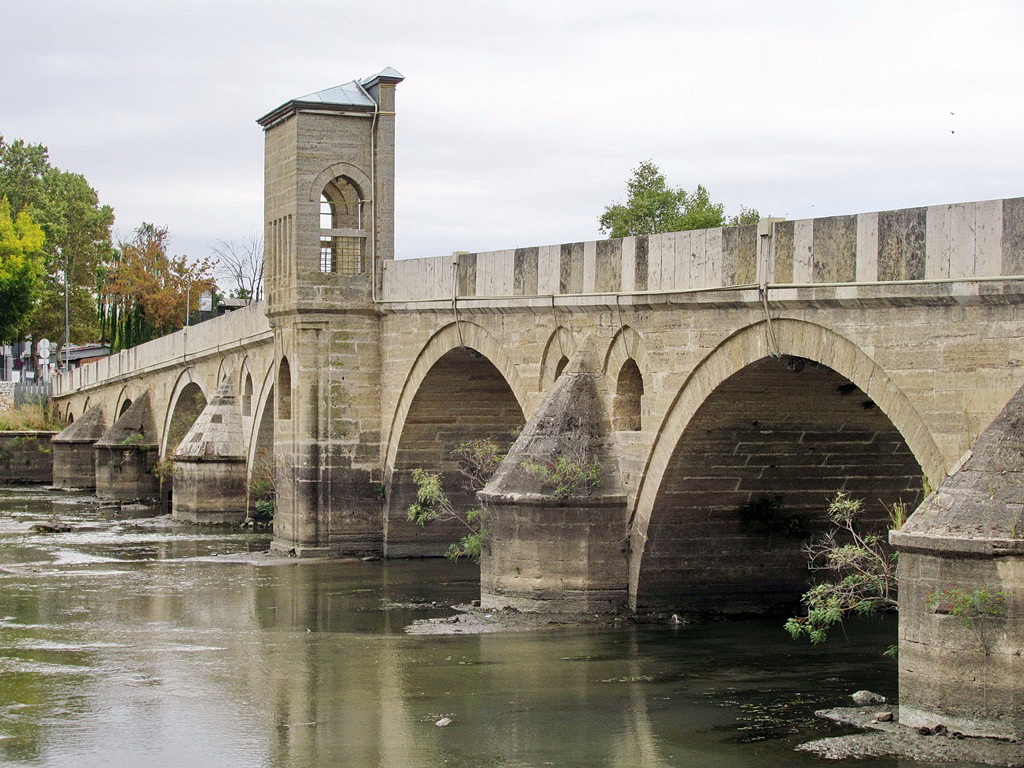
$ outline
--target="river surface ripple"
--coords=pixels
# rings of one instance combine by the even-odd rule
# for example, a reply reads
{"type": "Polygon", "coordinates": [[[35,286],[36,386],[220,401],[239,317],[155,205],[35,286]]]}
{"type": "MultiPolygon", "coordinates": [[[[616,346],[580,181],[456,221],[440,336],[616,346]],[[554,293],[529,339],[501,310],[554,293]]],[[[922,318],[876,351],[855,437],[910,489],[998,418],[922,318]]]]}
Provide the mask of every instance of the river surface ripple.
{"type": "MultiPolygon", "coordinates": [[[[534,766],[661,768],[671,766],[821,766],[821,760],[792,750],[800,741],[843,732],[813,716],[814,709],[845,704],[849,693],[862,687],[895,696],[896,667],[880,654],[894,639],[895,623],[872,621],[849,628],[849,637],[816,649],[789,640],[778,619],[730,621],[696,625],[559,628],[537,633],[460,636],[408,636],[403,629],[416,619],[443,616],[479,595],[478,572],[474,565],[440,560],[267,564],[217,555],[266,550],[269,536],[172,524],[168,518],[124,519],[92,498],[30,488],[0,488],[0,763],[9,766],[275,767],[344,766],[524,768],[534,766]],[[35,533],[32,526],[55,518],[74,528],[68,533],[35,533]]],[[[851,761],[858,767],[899,765],[898,761],[851,761]]]]}

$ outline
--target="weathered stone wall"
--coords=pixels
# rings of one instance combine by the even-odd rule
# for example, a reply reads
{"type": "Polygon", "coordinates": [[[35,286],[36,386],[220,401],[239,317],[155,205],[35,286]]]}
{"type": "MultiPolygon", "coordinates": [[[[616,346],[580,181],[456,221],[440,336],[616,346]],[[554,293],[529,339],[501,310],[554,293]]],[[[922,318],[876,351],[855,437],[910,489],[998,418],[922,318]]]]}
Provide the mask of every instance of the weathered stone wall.
{"type": "Polygon", "coordinates": [[[944,725],[950,730],[968,734],[1024,740],[1024,686],[1021,675],[1024,634],[1024,552],[1001,557],[925,553],[910,550],[900,552],[899,614],[900,618],[900,721],[912,727],[944,725]],[[955,588],[968,595],[976,590],[1004,595],[993,614],[955,614],[945,591],[955,588]]]}
{"type": "Polygon", "coordinates": [[[15,382],[2,381],[0,384],[0,412],[13,410],[14,406],[14,396],[15,382]]]}
{"type": "Polygon", "coordinates": [[[172,517],[177,520],[202,524],[240,523],[247,517],[246,469],[244,461],[188,461],[176,459],[173,465],[172,517]]]}
{"type": "Polygon", "coordinates": [[[71,489],[94,490],[96,481],[95,452],[93,443],[62,443],[54,442],[52,446],[53,464],[53,485],[58,488],[71,489]]]}
{"type": "Polygon", "coordinates": [[[29,484],[40,483],[51,484],[53,470],[53,460],[50,442],[55,432],[25,431],[17,432],[0,432],[0,483],[22,483],[29,484]]]}
{"type": "Polygon", "coordinates": [[[385,264],[384,297],[385,301],[418,301],[459,297],[497,297],[654,292],[677,292],[770,284],[778,286],[985,278],[1024,275],[1024,197],[841,216],[711,229],[401,261],[385,264]]]}

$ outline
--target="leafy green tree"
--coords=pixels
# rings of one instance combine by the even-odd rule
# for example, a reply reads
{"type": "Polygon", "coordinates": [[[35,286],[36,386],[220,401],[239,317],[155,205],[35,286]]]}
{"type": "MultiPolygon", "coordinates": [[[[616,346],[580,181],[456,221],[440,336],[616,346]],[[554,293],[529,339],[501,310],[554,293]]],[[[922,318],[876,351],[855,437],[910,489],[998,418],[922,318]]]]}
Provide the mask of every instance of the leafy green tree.
{"type": "Polygon", "coordinates": [[[29,214],[23,211],[12,218],[10,202],[4,196],[0,201],[0,342],[12,341],[18,337],[37,301],[43,281],[44,262],[42,250],[44,243],[43,230],[34,222],[29,214]]]}
{"type": "Polygon", "coordinates": [[[712,203],[707,189],[699,184],[693,192],[669,185],[665,176],[653,161],[647,160],[635,168],[627,182],[627,199],[625,203],[617,203],[607,206],[599,218],[600,230],[613,238],[637,235],[648,235],[666,232],[701,229],[730,225],[754,223],[761,218],[755,209],[742,208],[738,215],[726,219],[723,203],[712,203]]]}
{"type": "Polygon", "coordinates": [[[45,235],[44,254],[44,277],[37,303],[23,330],[37,338],[63,339],[64,335],[64,282],[67,277],[72,341],[95,340],[99,335],[97,284],[102,267],[112,257],[110,231],[114,218],[112,209],[99,203],[98,195],[81,175],[60,170],[50,165],[47,147],[18,140],[8,143],[0,135],[0,196],[7,195],[13,216],[26,212],[40,225],[45,235]]]}
{"type": "MultiPolygon", "coordinates": [[[[814,645],[827,639],[830,631],[847,617],[868,615],[897,609],[897,555],[888,546],[884,533],[865,531],[862,523],[863,502],[840,491],[830,502],[827,513],[832,527],[804,547],[810,569],[826,576],[805,592],[801,600],[806,609],[806,615],[790,618],[784,626],[794,639],[805,637],[814,645]]],[[[907,506],[897,501],[890,510],[890,527],[897,531],[908,517],[907,506]]]]}

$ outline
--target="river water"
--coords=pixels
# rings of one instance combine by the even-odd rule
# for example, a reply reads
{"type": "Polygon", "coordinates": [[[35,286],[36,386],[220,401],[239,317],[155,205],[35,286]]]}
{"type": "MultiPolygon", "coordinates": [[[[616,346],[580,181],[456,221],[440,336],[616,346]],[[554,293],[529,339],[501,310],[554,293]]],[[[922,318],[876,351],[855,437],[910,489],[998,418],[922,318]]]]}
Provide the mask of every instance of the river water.
{"type": "MultiPolygon", "coordinates": [[[[0,488],[0,763],[11,766],[133,766],[158,767],[255,766],[523,767],[814,766],[823,761],[792,749],[803,740],[844,731],[813,716],[814,709],[846,704],[848,694],[862,687],[895,696],[896,666],[880,654],[894,639],[895,623],[873,620],[848,629],[848,636],[817,650],[790,640],[777,620],[744,620],[680,626],[633,625],[553,629],[541,632],[443,636],[407,634],[405,628],[417,619],[454,615],[450,606],[478,597],[478,574],[473,564],[427,561],[279,563],[236,554],[266,550],[269,536],[172,524],[166,517],[128,520],[92,500],[33,488],[0,488]],[[34,533],[30,528],[55,516],[75,529],[66,533],[34,533]]],[[[892,766],[899,762],[875,760],[837,765],[892,766]]]]}

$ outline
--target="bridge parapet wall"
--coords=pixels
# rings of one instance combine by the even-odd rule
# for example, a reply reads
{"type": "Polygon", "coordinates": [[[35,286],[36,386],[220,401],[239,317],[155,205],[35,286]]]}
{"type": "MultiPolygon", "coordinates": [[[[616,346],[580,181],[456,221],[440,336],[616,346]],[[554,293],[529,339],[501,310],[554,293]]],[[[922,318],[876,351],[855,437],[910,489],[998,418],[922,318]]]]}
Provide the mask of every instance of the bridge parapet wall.
{"type": "Polygon", "coordinates": [[[264,302],[255,302],[248,306],[219,317],[120,352],[55,377],[53,387],[53,397],[76,393],[84,389],[100,386],[124,376],[140,374],[162,368],[179,366],[188,361],[222,353],[227,350],[270,339],[271,333],[264,302]]]}
{"type": "Polygon", "coordinates": [[[749,287],[764,283],[781,286],[959,280],[968,281],[1024,275],[1024,197],[790,221],[765,221],[755,225],[701,230],[387,262],[384,271],[383,301],[390,302],[438,301],[458,298],[503,298],[558,295],[670,292],[749,287]]]}

